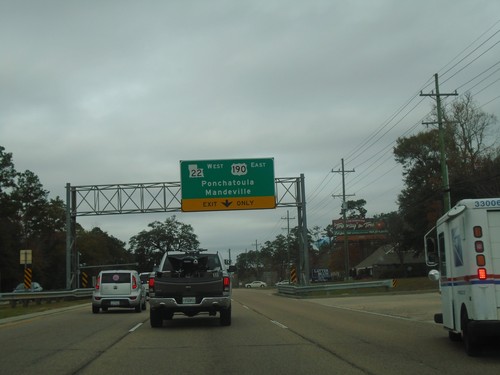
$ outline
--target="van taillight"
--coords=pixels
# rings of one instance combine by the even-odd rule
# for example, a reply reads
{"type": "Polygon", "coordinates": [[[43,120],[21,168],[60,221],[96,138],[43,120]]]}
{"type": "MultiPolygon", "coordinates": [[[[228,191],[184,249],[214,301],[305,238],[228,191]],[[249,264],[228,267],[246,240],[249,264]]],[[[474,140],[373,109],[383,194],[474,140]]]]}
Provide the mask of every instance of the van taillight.
{"type": "Polygon", "coordinates": [[[225,291],[229,292],[230,288],[230,277],[226,277],[228,276],[224,277],[223,278],[223,291],[225,291]]]}
{"type": "Polygon", "coordinates": [[[484,267],[486,264],[485,260],[485,256],[482,254],[478,254],[476,257],[476,262],[477,266],[484,267]]]}
{"type": "Polygon", "coordinates": [[[479,280],[486,280],[487,278],[487,273],[485,268],[479,268],[478,271],[478,276],[479,280]]]}
{"type": "Polygon", "coordinates": [[[475,251],[479,253],[482,253],[484,250],[484,245],[482,241],[475,241],[475,251]]]}
{"type": "Polygon", "coordinates": [[[132,289],[137,289],[138,285],[137,287],[137,280],[135,276],[132,276],[132,289]]]}
{"type": "Polygon", "coordinates": [[[478,238],[482,237],[482,227],[480,226],[475,226],[474,225],[473,230],[474,237],[478,238]]]}

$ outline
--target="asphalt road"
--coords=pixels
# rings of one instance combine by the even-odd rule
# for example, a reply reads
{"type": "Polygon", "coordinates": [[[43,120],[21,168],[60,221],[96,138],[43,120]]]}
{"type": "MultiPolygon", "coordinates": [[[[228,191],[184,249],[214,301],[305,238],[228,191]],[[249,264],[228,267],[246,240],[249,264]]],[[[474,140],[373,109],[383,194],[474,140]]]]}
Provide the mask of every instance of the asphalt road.
{"type": "Polygon", "coordinates": [[[220,327],[218,319],[205,316],[190,318],[177,316],[156,330],[149,326],[149,311],[138,313],[126,310],[117,310],[93,315],[89,304],[67,310],[20,320],[0,321],[0,374],[153,374],[157,373],[182,374],[400,374],[498,374],[500,367],[500,349],[497,344],[485,350],[482,356],[473,358],[466,355],[460,343],[451,342],[442,327],[432,322],[433,313],[439,311],[439,296],[435,293],[393,296],[347,297],[296,300],[274,295],[271,290],[236,289],[233,295],[233,318],[231,327],[220,327]]]}

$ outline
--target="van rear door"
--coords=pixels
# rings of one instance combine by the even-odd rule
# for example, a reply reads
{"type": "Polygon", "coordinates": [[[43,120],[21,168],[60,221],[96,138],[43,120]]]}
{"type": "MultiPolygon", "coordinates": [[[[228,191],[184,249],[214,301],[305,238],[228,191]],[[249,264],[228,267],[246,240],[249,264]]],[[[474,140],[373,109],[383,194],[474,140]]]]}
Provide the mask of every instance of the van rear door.
{"type": "MultiPolygon", "coordinates": [[[[500,211],[496,210],[494,211],[488,211],[487,215],[488,217],[488,229],[490,245],[492,266],[493,268],[490,272],[491,275],[495,275],[495,278],[499,277],[500,273],[500,211]]],[[[500,280],[496,279],[494,284],[495,288],[497,311],[498,316],[500,317],[500,280]]]]}
{"type": "Polygon", "coordinates": [[[443,324],[445,328],[454,329],[456,328],[455,324],[453,304],[454,302],[454,290],[455,286],[453,280],[453,267],[451,266],[453,261],[453,248],[451,243],[451,239],[449,235],[449,222],[444,222],[438,229],[438,244],[440,264],[441,284],[441,298],[442,304],[443,324]]]}

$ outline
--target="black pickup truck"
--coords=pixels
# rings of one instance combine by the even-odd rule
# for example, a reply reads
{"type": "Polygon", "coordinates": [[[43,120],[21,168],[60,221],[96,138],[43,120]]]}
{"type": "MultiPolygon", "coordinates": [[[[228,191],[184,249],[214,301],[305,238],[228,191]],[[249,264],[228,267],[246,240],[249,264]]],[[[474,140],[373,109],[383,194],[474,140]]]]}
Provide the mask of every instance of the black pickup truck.
{"type": "Polygon", "coordinates": [[[199,250],[182,252],[168,253],[164,254],[158,270],[155,275],[154,281],[150,283],[149,297],[150,311],[150,321],[151,327],[161,327],[164,320],[171,320],[176,312],[191,317],[203,313],[207,313],[211,316],[216,316],[219,312],[221,325],[226,326],[231,325],[231,293],[232,289],[230,273],[235,271],[234,266],[230,266],[227,271],[218,253],[203,253],[199,250]]]}

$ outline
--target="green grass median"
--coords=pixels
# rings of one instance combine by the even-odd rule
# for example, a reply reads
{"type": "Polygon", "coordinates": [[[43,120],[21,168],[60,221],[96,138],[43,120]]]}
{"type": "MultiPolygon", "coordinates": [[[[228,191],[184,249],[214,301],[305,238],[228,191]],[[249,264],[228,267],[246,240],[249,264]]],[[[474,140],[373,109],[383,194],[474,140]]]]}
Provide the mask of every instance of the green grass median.
{"type": "Polygon", "coordinates": [[[23,315],[35,313],[43,312],[55,309],[70,307],[78,305],[86,304],[91,302],[91,298],[86,298],[82,299],[76,299],[53,302],[43,302],[39,304],[35,302],[31,302],[26,305],[19,303],[13,308],[8,302],[0,304],[0,319],[3,319],[23,315]]]}

